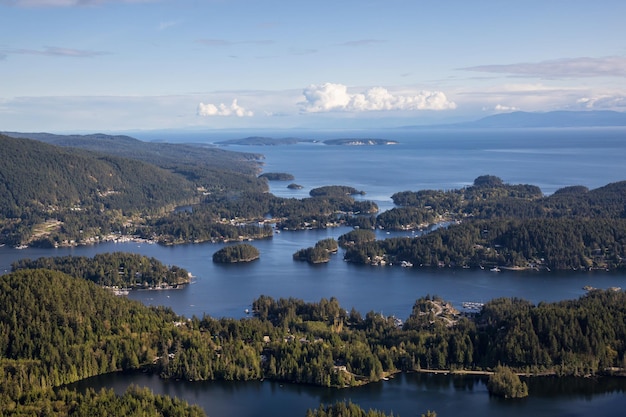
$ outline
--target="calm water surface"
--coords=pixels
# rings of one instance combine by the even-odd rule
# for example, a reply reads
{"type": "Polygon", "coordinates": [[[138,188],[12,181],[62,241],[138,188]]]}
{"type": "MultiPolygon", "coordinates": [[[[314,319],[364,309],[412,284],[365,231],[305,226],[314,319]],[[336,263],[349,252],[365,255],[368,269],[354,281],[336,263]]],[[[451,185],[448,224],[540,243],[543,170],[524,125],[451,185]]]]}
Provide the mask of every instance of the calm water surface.
{"type": "Polygon", "coordinates": [[[623,416],[626,405],[626,380],[611,378],[597,380],[555,379],[528,379],[530,396],[522,400],[506,401],[489,395],[486,386],[486,379],[482,377],[411,374],[400,374],[390,380],[361,387],[341,390],[273,382],[202,382],[164,381],[155,376],[140,373],[106,375],[93,378],[71,385],[77,389],[108,387],[120,394],[131,384],[150,387],[155,393],[174,396],[199,405],[211,416],[257,417],[262,416],[285,417],[304,417],[307,409],[317,408],[320,403],[329,404],[339,401],[351,401],[366,409],[376,409],[404,417],[416,417],[429,410],[435,410],[438,416],[497,417],[505,416],[510,417],[525,416],[544,417],[623,416]]]}

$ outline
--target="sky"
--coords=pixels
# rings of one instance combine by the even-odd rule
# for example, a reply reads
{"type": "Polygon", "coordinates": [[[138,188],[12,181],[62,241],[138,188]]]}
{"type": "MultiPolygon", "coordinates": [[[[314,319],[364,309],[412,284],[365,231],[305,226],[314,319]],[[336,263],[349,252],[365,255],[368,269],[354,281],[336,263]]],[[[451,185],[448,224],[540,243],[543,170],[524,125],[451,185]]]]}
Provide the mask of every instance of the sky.
{"type": "Polygon", "coordinates": [[[119,132],[135,130],[289,129],[294,128],[361,128],[435,124],[474,120],[493,114],[512,111],[593,110],[626,110],[626,0],[385,0],[29,0],[0,0],[0,131],[46,132],[119,132]]]}

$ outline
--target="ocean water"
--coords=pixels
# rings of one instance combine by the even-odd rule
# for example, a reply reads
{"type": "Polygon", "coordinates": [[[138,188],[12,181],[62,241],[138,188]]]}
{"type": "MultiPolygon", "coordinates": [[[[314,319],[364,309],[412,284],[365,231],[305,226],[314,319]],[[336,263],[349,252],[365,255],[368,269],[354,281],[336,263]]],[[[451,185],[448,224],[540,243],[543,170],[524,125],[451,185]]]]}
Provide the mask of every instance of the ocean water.
{"type": "Polygon", "coordinates": [[[379,131],[305,131],[223,132],[158,135],[146,134],[138,138],[145,140],[164,140],[172,142],[190,142],[213,143],[226,139],[247,137],[251,135],[273,137],[296,137],[322,141],[326,139],[356,137],[396,140],[398,145],[362,146],[333,146],[320,143],[300,143],[295,145],[267,146],[228,145],[223,147],[230,150],[265,154],[263,172],[286,172],[295,175],[294,182],[303,186],[303,190],[289,190],[286,182],[270,182],[271,192],[278,196],[302,198],[307,196],[311,188],[327,185],[349,185],[366,192],[365,199],[376,201],[383,210],[392,208],[391,195],[398,191],[430,189],[455,189],[472,184],[474,179],[481,175],[496,175],[508,184],[530,184],[539,186],[546,195],[566,186],[583,185],[591,189],[626,179],[626,128],[589,128],[585,129],[513,129],[465,130],[391,129],[379,131]]]}

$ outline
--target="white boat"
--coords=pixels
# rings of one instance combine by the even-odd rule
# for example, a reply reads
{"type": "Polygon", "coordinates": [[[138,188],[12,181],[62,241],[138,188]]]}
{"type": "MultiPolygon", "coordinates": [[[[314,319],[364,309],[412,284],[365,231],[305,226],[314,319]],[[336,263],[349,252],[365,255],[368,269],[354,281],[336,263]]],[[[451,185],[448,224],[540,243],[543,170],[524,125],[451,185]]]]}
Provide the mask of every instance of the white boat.
{"type": "Polygon", "coordinates": [[[501,271],[497,266],[495,267],[490,269],[491,272],[499,272],[501,271]]]}

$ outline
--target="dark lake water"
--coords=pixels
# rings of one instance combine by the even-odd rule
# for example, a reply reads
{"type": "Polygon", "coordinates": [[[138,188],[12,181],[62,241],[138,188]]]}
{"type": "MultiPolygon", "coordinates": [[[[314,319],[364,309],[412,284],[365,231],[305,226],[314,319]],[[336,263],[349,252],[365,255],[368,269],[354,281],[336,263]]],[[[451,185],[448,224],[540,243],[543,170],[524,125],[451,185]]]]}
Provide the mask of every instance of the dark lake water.
{"type": "Polygon", "coordinates": [[[623,417],[626,404],[626,379],[604,378],[596,380],[540,378],[528,380],[530,396],[520,400],[505,400],[490,396],[486,387],[486,378],[473,376],[453,376],[414,374],[400,374],[390,380],[350,389],[331,389],[266,381],[242,382],[202,382],[164,381],[155,376],[140,373],[103,375],[72,385],[77,389],[108,387],[120,394],[131,384],[150,387],[153,392],[177,397],[201,406],[209,416],[227,416],[250,417],[268,416],[277,417],[304,417],[308,409],[317,408],[320,403],[329,404],[339,401],[351,401],[366,409],[377,409],[403,417],[417,417],[429,410],[435,410],[438,416],[497,417],[553,417],[557,416],[578,417],[590,416],[623,417]]]}
{"type": "MultiPolygon", "coordinates": [[[[10,269],[11,262],[24,257],[74,255],[91,256],[99,252],[128,251],[155,257],[166,264],[183,266],[195,276],[193,284],[177,291],[134,291],[128,296],[150,305],[168,305],[181,315],[244,317],[245,309],[261,294],[277,297],[298,297],[310,302],[335,296],[346,310],[354,307],[364,314],[371,310],[405,319],[409,315],[414,301],[425,294],[438,295],[459,307],[463,301],[484,302],[497,297],[522,297],[535,303],[575,298],[584,294],[583,286],[588,285],[599,288],[626,287],[626,274],[611,272],[492,272],[484,270],[428,269],[357,266],[343,262],[341,250],[328,264],[313,266],[291,260],[293,253],[328,237],[338,237],[350,228],[276,233],[272,239],[250,242],[260,250],[260,260],[244,265],[215,265],[210,258],[223,244],[182,245],[173,247],[134,243],[106,244],[49,250],[0,248],[0,273],[10,269]]],[[[525,183],[539,186],[547,195],[564,186],[583,185],[591,188],[626,179],[626,129],[458,131],[304,132],[299,137],[315,139],[350,137],[370,137],[399,140],[399,145],[362,147],[330,146],[317,143],[272,147],[230,146],[230,150],[265,153],[265,172],[290,172],[305,189],[296,191],[286,189],[286,182],[271,182],[271,193],[285,197],[306,197],[311,188],[327,185],[349,185],[366,192],[364,198],[376,201],[383,210],[392,207],[390,196],[396,191],[458,188],[470,184],[478,175],[496,175],[511,184],[525,183]]],[[[236,383],[191,383],[179,381],[163,381],[145,374],[121,375],[105,376],[82,382],[79,386],[112,387],[122,391],[130,382],[149,386],[156,392],[174,395],[202,405],[210,416],[303,416],[307,408],[343,399],[350,399],[366,408],[376,408],[404,416],[418,416],[430,409],[439,415],[500,416],[581,416],[586,415],[623,416],[626,405],[623,380],[530,380],[530,398],[521,401],[505,402],[489,397],[482,378],[455,378],[442,376],[402,375],[390,381],[350,390],[331,390],[266,382],[236,383]]],[[[212,142],[225,138],[217,134],[195,134],[168,138],[180,142],[212,142]]],[[[406,232],[389,234],[378,231],[379,238],[412,235],[406,232]]],[[[163,138],[140,137],[145,140],[163,138]]]]}

